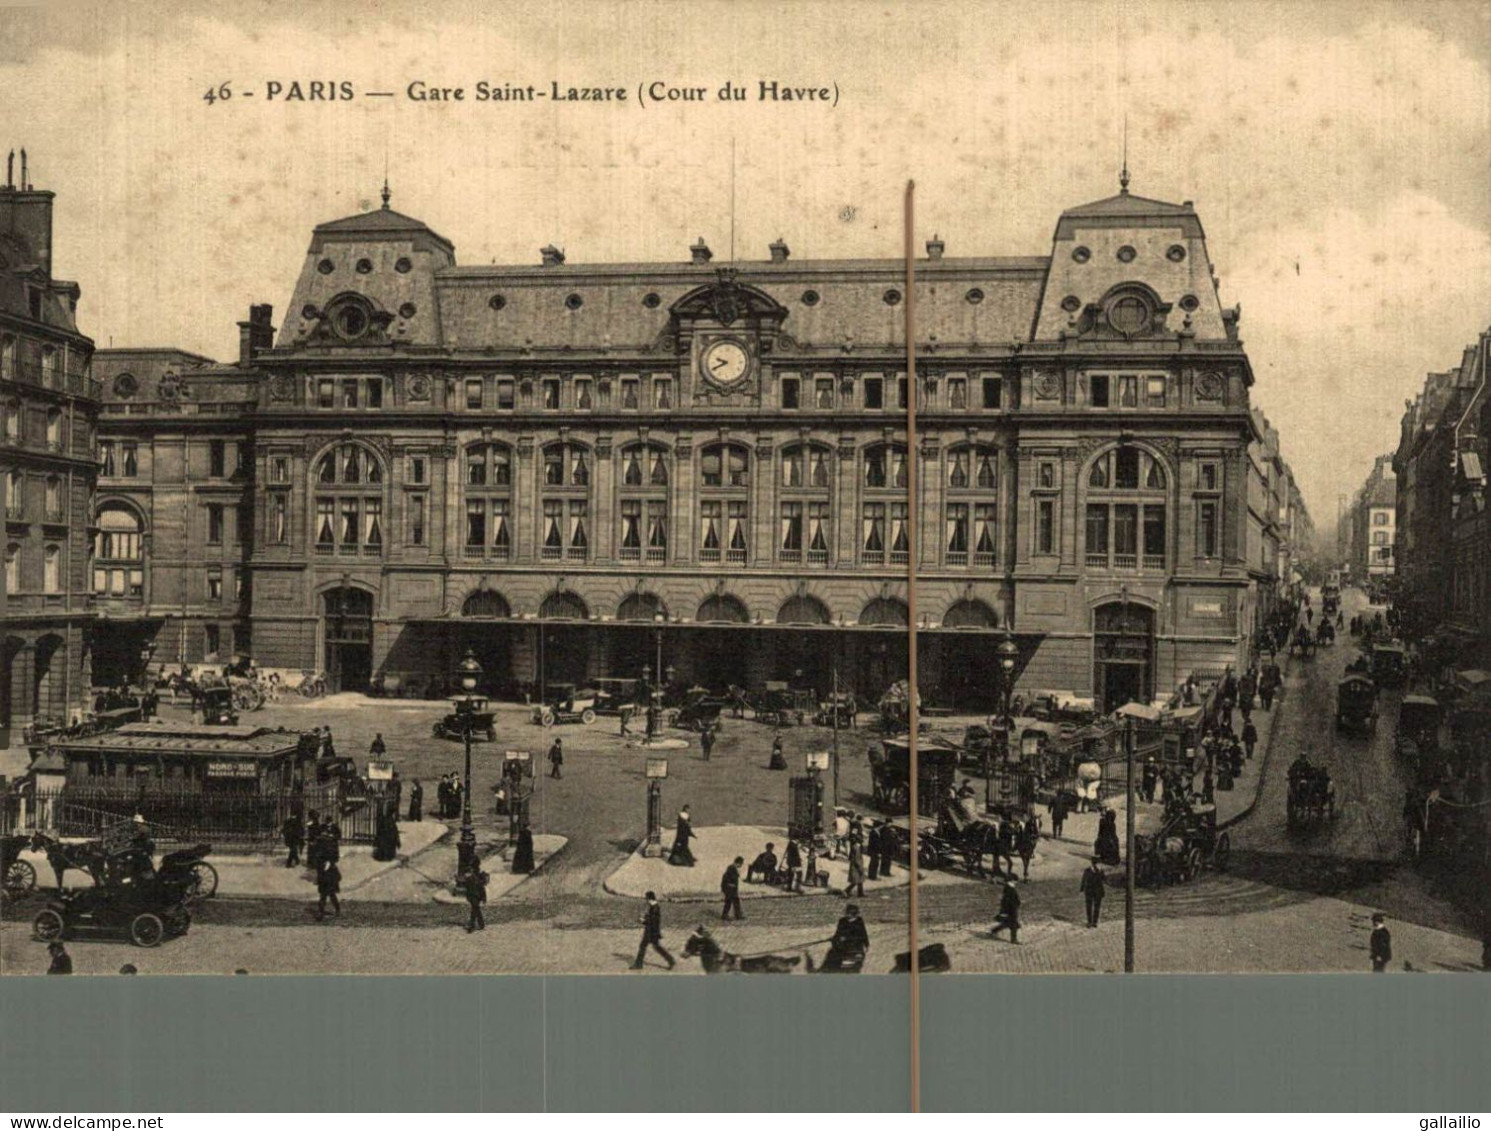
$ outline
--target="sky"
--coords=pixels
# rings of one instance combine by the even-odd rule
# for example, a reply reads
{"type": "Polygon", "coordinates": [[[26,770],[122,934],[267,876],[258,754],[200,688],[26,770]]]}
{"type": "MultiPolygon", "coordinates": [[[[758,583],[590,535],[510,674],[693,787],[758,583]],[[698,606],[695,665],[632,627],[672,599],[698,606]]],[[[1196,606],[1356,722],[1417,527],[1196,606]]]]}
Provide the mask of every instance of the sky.
{"type": "Polygon", "coordinates": [[[1319,529],[1333,530],[1339,495],[1357,490],[1378,454],[1395,448],[1402,410],[1429,372],[1452,368],[1491,318],[1491,6],[1477,0],[1413,3],[1330,2],[836,3],[249,3],[221,0],[209,5],[83,4],[0,7],[0,148],[27,147],[32,184],[56,191],[54,273],[81,283],[80,325],[102,346],[173,345],[225,360],[237,354],[237,325],[251,302],[287,303],[314,224],[376,206],[386,167],[396,209],[424,220],[456,244],[458,262],[536,262],[540,246],[556,242],[573,262],[679,260],[698,235],[722,253],[733,236],[740,258],[762,258],[781,235],[799,258],[899,256],[903,184],[917,181],[917,245],[937,232],[951,255],[1046,255],[1060,209],[1116,192],[1126,118],[1132,192],[1197,207],[1226,305],[1241,304],[1241,333],[1257,378],[1252,397],[1275,425],[1319,529]],[[475,103],[479,82],[627,88],[628,103],[475,103]],[[762,81],[837,88],[837,105],[718,101],[719,86],[762,81]],[[399,98],[324,102],[267,100],[267,83],[299,80],[395,91],[399,98]],[[637,87],[655,82],[707,89],[708,101],[638,106],[637,87]],[[401,95],[410,81],[466,88],[466,101],[414,103],[401,95]],[[226,82],[236,96],[209,104],[202,95],[226,82]]]}

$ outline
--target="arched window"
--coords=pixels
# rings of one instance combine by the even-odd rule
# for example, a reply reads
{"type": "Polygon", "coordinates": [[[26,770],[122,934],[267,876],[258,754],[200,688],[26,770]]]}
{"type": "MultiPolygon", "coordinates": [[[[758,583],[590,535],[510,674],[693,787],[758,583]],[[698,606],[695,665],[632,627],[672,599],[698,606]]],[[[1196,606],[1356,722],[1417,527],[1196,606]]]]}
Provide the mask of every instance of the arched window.
{"type": "Polygon", "coordinates": [[[1085,559],[1088,569],[1162,570],[1166,568],[1169,500],[1167,475],[1162,464],[1147,451],[1133,445],[1121,445],[1099,454],[1088,471],[1085,519],[1085,559]]]}
{"type": "Polygon", "coordinates": [[[727,594],[718,594],[706,598],[701,604],[695,618],[697,622],[710,623],[745,624],[749,622],[749,615],[745,605],[739,599],[727,594]]]}
{"type": "Polygon", "coordinates": [[[991,607],[982,600],[970,598],[959,600],[950,606],[943,618],[943,627],[950,628],[993,629],[997,626],[997,616],[991,607]]]}
{"type": "Polygon", "coordinates": [[[666,609],[661,600],[655,594],[644,592],[635,592],[623,599],[618,608],[617,619],[621,621],[640,621],[651,622],[661,618],[666,618],[666,609]]]}
{"type": "Polygon", "coordinates": [[[94,593],[101,596],[143,596],[143,523],[133,510],[118,504],[106,504],[98,511],[93,574],[94,593]]]}
{"type": "Polygon", "coordinates": [[[341,443],[325,453],[315,465],[315,550],[318,555],[381,556],[383,549],[384,468],[377,454],[357,443],[341,443]]]}
{"type": "Polygon", "coordinates": [[[908,563],[910,546],[906,492],[908,481],[907,450],[903,445],[879,444],[866,448],[863,457],[863,493],[860,562],[866,565],[904,565],[908,563]]]}
{"type": "Polygon", "coordinates": [[[881,597],[871,600],[860,613],[858,623],[863,626],[905,627],[909,625],[909,609],[905,602],[892,598],[881,597]]]}
{"type": "Polygon", "coordinates": [[[501,443],[478,442],[467,446],[464,453],[465,524],[463,556],[507,560],[512,556],[512,505],[513,461],[511,448],[501,443]]]}
{"type": "Polygon", "coordinates": [[[700,495],[700,562],[744,565],[748,559],[749,539],[748,535],[750,468],[750,458],[746,447],[734,444],[723,443],[703,447],[700,457],[701,484],[700,495]]]}
{"type": "Polygon", "coordinates": [[[985,568],[994,566],[997,559],[998,531],[998,449],[986,446],[968,445],[950,449],[947,456],[947,497],[944,521],[944,564],[952,566],[972,565],[985,568]]]}
{"type": "Polygon", "coordinates": [[[824,445],[802,443],[782,450],[782,491],[780,497],[778,560],[787,563],[806,561],[811,564],[826,564],[830,559],[831,523],[832,451],[824,445]]]}
{"type": "Polygon", "coordinates": [[[799,595],[788,598],[783,604],[777,614],[777,622],[781,624],[817,624],[826,625],[831,623],[831,616],[827,607],[816,598],[805,595],[799,595]]]}
{"type": "Polygon", "coordinates": [[[462,617],[475,618],[509,618],[511,614],[508,602],[500,593],[490,590],[480,590],[471,594],[465,599],[461,611],[462,617]]]}
{"type": "Polygon", "coordinates": [[[555,591],[545,598],[540,607],[539,615],[542,620],[583,620],[588,618],[588,609],[583,599],[573,592],[565,591],[555,591]]]}
{"type": "Polygon", "coordinates": [[[622,561],[666,562],[668,553],[669,476],[665,449],[657,445],[635,444],[621,449],[619,455],[621,466],[618,555],[622,561]]]}
{"type": "Polygon", "coordinates": [[[555,443],[543,449],[543,486],[541,540],[541,557],[545,560],[587,560],[589,551],[589,489],[591,481],[590,453],[584,446],[571,443],[555,443]]]}

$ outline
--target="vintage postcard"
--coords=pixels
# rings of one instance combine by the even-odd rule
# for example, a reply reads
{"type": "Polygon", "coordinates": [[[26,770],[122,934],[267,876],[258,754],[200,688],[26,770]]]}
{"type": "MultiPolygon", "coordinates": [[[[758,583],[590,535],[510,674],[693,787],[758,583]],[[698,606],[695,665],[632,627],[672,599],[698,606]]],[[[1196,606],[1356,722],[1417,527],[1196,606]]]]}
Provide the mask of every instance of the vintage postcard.
{"type": "Polygon", "coordinates": [[[1491,24],[1481,3],[921,3],[277,4],[224,2],[0,9],[0,387],[5,528],[0,706],[0,974],[572,974],[1468,971],[1486,963],[1487,754],[1491,747],[1491,520],[1488,516],[1491,24]]]}

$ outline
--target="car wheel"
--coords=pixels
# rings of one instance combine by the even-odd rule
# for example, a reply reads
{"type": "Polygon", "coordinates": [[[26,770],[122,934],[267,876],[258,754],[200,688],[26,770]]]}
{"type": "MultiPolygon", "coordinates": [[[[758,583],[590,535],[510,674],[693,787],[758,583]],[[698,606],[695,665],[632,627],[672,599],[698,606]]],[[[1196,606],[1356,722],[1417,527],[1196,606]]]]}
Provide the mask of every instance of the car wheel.
{"type": "Polygon", "coordinates": [[[594,710],[588,708],[582,712],[581,721],[584,725],[592,725],[596,720],[596,714],[594,710]]]}
{"type": "Polygon", "coordinates": [[[13,893],[21,893],[35,890],[36,884],[36,873],[34,868],[29,862],[21,860],[15,860],[5,872],[3,883],[4,890],[13,893]]]}
{"type": "Polygon", "coordinates": [[[48,942],[62,939],[66,933],[66,924],[61,914],[55,910],[50,908],[42,911],[36,916],[33,925],[34,934],[41,941],[48,942]]]}
{"type": "Polygon", "coordinates": [[[1187,855],[1181,878],[1183,882],[1188,882],[1194,879],[1200,874],[1202,866],[1202,855],[1199,847],[1193,847],[1187,855]]]}
{"type": "Polygon", "coordinates": [[[545,709],[540,716],[540,722],[543,727],[551,727],[555,724],[556,718],[554,712],[549,709],[545,709]]]}
{"type": "Polygon", "coordinates": [[[158,946],[165,934],[165,927],[160,917],[152,913],[141,913],[132,919],[129,929],[130,940],[136,945],[145,948],[158,946]]]}
{"type": "Polygon", "coordinates": [[[202,898],[211,898],[217,892],[219,877],[214,866],[204,861],[198,861],[192,867],[193,881],[192,895],[202,898]]]}

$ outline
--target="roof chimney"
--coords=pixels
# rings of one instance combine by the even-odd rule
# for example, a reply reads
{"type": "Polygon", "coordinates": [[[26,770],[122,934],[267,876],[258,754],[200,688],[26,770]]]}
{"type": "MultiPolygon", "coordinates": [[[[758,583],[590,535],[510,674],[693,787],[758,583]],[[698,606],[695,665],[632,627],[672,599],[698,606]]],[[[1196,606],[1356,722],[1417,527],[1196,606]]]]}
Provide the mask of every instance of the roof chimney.
{"type": "Polygon", "coordinates": [[[771,262],[778,263],[786,262],[790,255],[790,248],[779,235],[778,239],[769,245],[771,262]]]}
{"type": "Polygon", "coordinates": [[[712,253],[701,235],[690,248],[692,264],[706,264],[712,259],[712,253]]]}
{"type": "Polygon", "coordinates": [[[945,243],[935,233],[931,240],[926,242],[926,247],[927,255],[930,260],[939,260],[943,257],[943,253],[945,249],[945,243]]]}
{"type": "Polygon", "coordinates": [[[548,267],[563,265],[565,261],[565,256],[563,251],[552,244],[549,244],[541,249],[541,261],[543,266],[548,267]]]}
{"type": "Polygon", "coordinates": [[[244,368],[250,367],[257,353],[273,347],[272,304],[253,304],[250,308],[248,321],[239,321],[240,336],[239,367],[244,368]]]}

